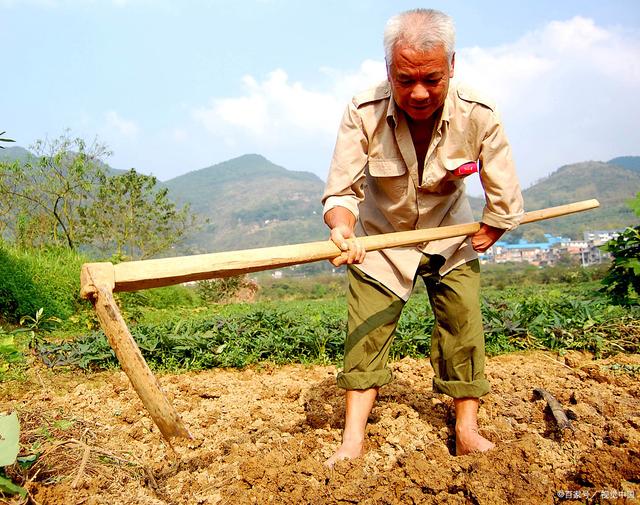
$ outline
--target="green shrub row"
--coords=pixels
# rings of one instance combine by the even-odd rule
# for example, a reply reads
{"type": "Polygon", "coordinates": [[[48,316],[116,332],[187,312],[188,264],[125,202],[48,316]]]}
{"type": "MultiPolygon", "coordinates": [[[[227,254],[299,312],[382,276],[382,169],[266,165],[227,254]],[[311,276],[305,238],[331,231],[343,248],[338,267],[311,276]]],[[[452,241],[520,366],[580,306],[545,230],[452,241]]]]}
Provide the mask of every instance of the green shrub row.
{"type": "MultiPolygon", "coordinates": [[[[347,320],[344,299],[330,301],[286,302],[231,305],[201,312],[191,317],[175,317],[153,324],[142,324],[132,327],[132,333],[149,365],[156,370],[200,370],[215,367],[241,367],[264,361],[279,363],[340,363],[347,320]]],[[[553,288],[531,288],[487,293],[482,303],[487,351],[489,355],[525,349],[572,349],[590,351],[597,355],[606,355],[617,352],[640,352],[640,310],[609,305],[604,299],[581,298],[575,294],[568,296],[566,291],[553,288]]],[[[40,344],[38,351],[48,365],[74,365],[86,368],[106,368],[118,365],[103,333],[93,333],[73,342],[40,344]]],[[[402,315],[391,352],[391,359],[400,359],[405,356],[426,357],[430,351],[430,337],[434,321],[425,295],[418,295],[411,299],[402,315]]]]}

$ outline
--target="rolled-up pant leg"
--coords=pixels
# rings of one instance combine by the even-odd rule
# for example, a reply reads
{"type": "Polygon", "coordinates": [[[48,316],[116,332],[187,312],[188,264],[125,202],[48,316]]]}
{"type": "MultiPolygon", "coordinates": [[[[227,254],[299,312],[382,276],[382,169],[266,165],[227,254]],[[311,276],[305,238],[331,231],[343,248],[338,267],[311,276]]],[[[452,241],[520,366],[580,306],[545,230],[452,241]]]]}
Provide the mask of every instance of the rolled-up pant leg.
{"type": "Polygon", "coordinates": [[[392,373],[386,366],[393,336],[405,302],[381,284],[350,265],[348,269],[349,289],[347,298],[348,304],[348,329],[345,344],[344,366],[337,378],[337,385],[343,389],[359,390],[382,386],[392,381],[392,373]]]}
{"type": "Polygon", "coordinates": [[[479,295],[480,281],[479,260],[470,261],[454,269],[441,278],[437,272],[441,262],[436,265],[431,264],[434,258],[444,259],[435,255],[426,257],[417,273],[423,277],[428,293],[435,320],[432,338],[430,359],[435,375],[433,382],[434,391],[446,394],[454,398],[479,397],[489,393],[490,387],[484,375],[484,337],[479,295]]]}

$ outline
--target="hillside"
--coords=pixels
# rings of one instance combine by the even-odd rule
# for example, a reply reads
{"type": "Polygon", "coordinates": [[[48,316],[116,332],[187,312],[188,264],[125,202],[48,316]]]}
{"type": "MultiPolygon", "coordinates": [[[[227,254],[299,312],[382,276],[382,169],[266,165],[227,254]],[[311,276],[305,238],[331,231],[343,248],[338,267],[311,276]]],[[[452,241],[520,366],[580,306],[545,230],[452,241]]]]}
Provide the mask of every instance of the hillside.
{"type": "MultiPolygon", "coordinates": [[[[246,155],[241,157],[181,176],[166,182],[171,194],[180,202],[190,203],[194,211],[209,218],[211,222],[185,245],[192,251],[219,251],[321,240],[327,236],[321,217],[320,199],[324,183],[312,173],[294,172],[273,164],[260,155],[246,155]]],[[[548,233],[580,238],[585,230],[624,228],[638,220],[625,202],[633,197],[640,188],[640,172],[633,169],[633,163],[640,163],[640,157],[623,157],[609,163],[590,161],[567,165],[523,191],[525,209],[529,211],[597,197],[601,204],[599,209],[524,227],[513,233],[513,237],[532,236],[548,233]]],[[[484,199],[471,197],[475,217],[480,218],[484,199]]]]}
{"type": "Polygon", "coordinates": [[[312,173],[291,171],[272,163],[260,155],[250,154],[180,176],[163,183],[177,203],[189,203],[193,211],[209,219],[209,223],[184,246],[193,252],[224,251],[325,239],[327,235],[321,216],[320,198],[325,184],[312,173]]]}
{"type": "Polygon", "coordinates": [[[6,147],[5,145],[4,149],[0,149],[0,161],[13,161],[18,160],[22,162],[27,160],[31,154],[27,149],[17,146],[6,147]]]}
{"type": "MultiPolygon", "coordinates": [[[[520,230],[518,234],[536,231],[578,238],[582,238],[582,231],[623,228],[638,221],[633,213],[626,205],[627,201],[635,196],[640,190],[640,170],[628,169],[616,164],[593,161],[588,161],[564,166],[527,189],[523,191],[526,211],[531,211],[581,200],[595,198],[599,200],[601,207],[595,210],[529,225],[520,230]]],[[[476,217],[480,216],[484,201],[480,198],[472,198],[472,206],[476,217]]]]}
{"type": "Polygon", "coordinates": [[[607,163],[613,165],[619,166],[627,169],[636,171],[636,172],[640,173],[640,156],[624,156],[622,157],[618,157],[608,161],[607,163]]]}

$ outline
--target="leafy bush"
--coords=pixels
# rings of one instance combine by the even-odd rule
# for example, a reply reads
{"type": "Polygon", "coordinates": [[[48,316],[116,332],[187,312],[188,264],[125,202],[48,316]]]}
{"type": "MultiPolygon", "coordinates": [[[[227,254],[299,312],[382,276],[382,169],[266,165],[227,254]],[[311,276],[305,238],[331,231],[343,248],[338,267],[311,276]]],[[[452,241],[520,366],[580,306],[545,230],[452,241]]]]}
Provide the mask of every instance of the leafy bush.
{"type": "Polygon", "coordinates": [[[613,255],[613,262],[602,282],[604,286],[603,290],[611,299],[614,303],[622,305],[640,305],[640,226],[628,228],[616,238],[610,241],[602,248],[613,255]]]}
{"type": "MultiPolygon", "coordinates": [[[[208,314],[187,320],[175,319],[153,325],[141,325],[132,328],[132,333],[143,355],[152,368],[174,370],[184,369],[197,370],[215,367],[240,367],[266,360],[277,363],[296,362],[333,362],[341,355],[344,330],[344,313],[317,305],[273,307],[263,305],[253,306],[229,306],[215,315],[208,314]]],[[[102,333],[95,333],[72,342],[42,344],[37,350],[47,365],[76,365],[83,368],[116,366],[114,354],[102,333]]]]}
{"type": "MultiPolygon", "coordinates": [[[[613,255],[613,262],[602,282],[604,286],[603,290],[611,299],[614,303],[622,305],[640,305],[640,226],[628,227],[616,238],[609,241],[602,249],[613,255]]],[[[635,199],[628,202],[628,206],[640,217],[640,192],[635,199]]]]}
{"type": "MultiPolygon", "coordinates": [[[[499,293],[494,293],[485,299],[482,306],[487,352],[493,354],[526,349],[544,349],[557,350],[570,349],[591,351],[597,356],[619,352],[637,352],[640,348],[640,313],[609,305],[604,299],[585,297],[572,293],[568,293],[566,289],[513,288],[499,293]]],[[[590,295],[589,290],[584,290],[584,294],[590,295]]]]}
{"type": "Polygon", "coordinates": [[[81,264],[87,261],[84,257],[72,251],[60,248],[37,250],[26,252],[0,245],[0,314],[9,321],[18,322],[22,316],[35,314],[41,307],[47,316],[55,316],[63,319],[72,315],[83,303],[79,296],[81,264]]]}

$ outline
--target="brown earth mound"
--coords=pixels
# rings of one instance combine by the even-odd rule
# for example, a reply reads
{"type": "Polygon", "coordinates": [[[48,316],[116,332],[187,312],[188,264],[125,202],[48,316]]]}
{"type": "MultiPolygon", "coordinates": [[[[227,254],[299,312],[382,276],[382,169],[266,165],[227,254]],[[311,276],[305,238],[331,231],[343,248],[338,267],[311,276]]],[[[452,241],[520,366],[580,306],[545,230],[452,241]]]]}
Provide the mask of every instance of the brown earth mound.
{"type": "MultiPolygon", "coordinates": [[[[326,504],[387,504],[440,503],[444,504],[633,503],[640,502],[640,356],[619,356],[599,361],[575,352],[560,358],[542,352],[501,356],[488,360],[487,371],[494,391],[483,399],[480,412],[481,432],[498,445],[492,452],[454,458],[453,420],[450,400],[431,391],[432,372],[428,361],[407,359],[393,364],[396,381],[383,389],[369,421],[367,454],[358,460],[338,463],[332,471],[322,465],[339,444],[344,409],[342,392],[335,387],[335,367],[307,366],[262,367],[243,370],[218,370],[160,377],[161,383],[196,439],[171,449],[163,441],[122,372],[91,374],[53,373],[40,369],[32,369],[33,382],[6,388],[0,401],[0,411],[17,410],[22,423],[22,456],[39,455],[24,484],[36,504],[243,504],[247,503],[326,504]],[[539,386],[554,395],[569,413],[575,430],[560,434],[545,402],[532,393],[539,386]]],[[[26,473],[11,467],[8,472],[17,480],[26,473]]]]}

